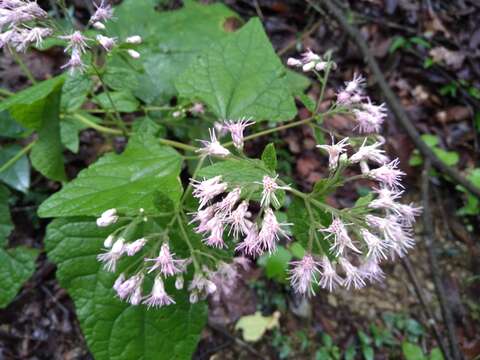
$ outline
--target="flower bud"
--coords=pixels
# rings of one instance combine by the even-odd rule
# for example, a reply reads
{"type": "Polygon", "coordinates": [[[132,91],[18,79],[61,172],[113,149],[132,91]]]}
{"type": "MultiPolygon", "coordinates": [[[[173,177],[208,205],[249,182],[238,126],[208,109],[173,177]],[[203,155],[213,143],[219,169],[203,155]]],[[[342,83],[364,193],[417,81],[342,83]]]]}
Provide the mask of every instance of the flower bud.
{"type": "Polygon", "coordinates": [[[140,36],[136,35],[125,38],[127,39],[125,41],[125,42],[131,44],[141,44],[142,42],[142,38],[140,36]]]}
{"type": "Polygon", "coordinates": [[[94,28],[98,30],[105,30],[106,28],[104,24],[100,22],[95,22],[93,25],[94,28]]]}
{"type": "Polygon", "coordinates": [[[134,59],[139,59],[141,55],[140,54],[140,53],[132,49],[130,49],[126,52],[128,52],[129,56],[133,58],[134,59]]]}
{"type": "Polygon", "coordinates": [[[110,234],[105,240],[103,245],[104,245],[105,248],[110,248],[112,245],[115,238],[116,237],[112,234],[110,234]]]}
{"type": "Polygon", "coordinates": [[[175,286],[176,289],[179,290],[183,289],[184,284],[184,280],[183,276],[180,275],[176,277],[175,286]]]}

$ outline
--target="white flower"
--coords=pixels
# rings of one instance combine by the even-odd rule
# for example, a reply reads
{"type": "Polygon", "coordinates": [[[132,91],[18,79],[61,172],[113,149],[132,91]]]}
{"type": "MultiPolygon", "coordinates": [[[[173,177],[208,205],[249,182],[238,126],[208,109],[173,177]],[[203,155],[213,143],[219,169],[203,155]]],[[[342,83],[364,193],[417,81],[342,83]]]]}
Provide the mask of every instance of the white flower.
{"type": "Polygon", "coordinates": [[[104,245],[105,248],[110,248],[112,245],[115,239],[115,236],[112,234],[110,234],[105,240],[103,245],[104,245]]]}
{"type": "Polygon", "coordinates": [[[125,39],[125,42],[131,44],[141,44],[142,42],[142,37],[138,35],[132,35],[134,36],[130,36],[125,39]]]}
{"type": "Polygon", "coordinates": [[[198,149],[196,152],[200,153],[205,156],[209,155],[210,156],[226,157],[226,156],[230,155],[230,151],[224,147],[220,144],[216,137],[215,130],[213,129],[209,129],[210,137],[210,141],[202,140],[199,141],[203,144],[203,148],[198,149]]]}
{"type": "Polygon", "coordinates": [[[119,218],[116,209],[110,209],[101,214],[101,215],[98,219],[97,217],[96,223],[98,227],[107,227],[117,222],[119,218]]]}
{"type": "Polygon", "coordinates": [[[224,223],[223,219],[217,216],[215,216],[209,220],[206,226],[210,233],[203,241],[206,245],[218,248],[222,248],[226,246],[224,240],[223,242],[224,223]]]}
{"type": "Polygon", "coordinates": [[[106,28],[104,24],[100,22],[96,21],[98,22],[94,22],[92,26],[96,29],[99,30],[105,30],[106,28]]]}
{"type": "Polygon", "coordinates": [[[384,272],[382,270],[379,265],[378,260],[372,257],[373,258],[367,258],[367,261],[361,265],[360,270],[365,278],[372,282],[376,281],[380,281],[384,280],[385,276],[384,272]]]}
{"type": "Polygon", "coordinates": [[[125,281],[125,278],[123,274],[120,275],[115,282],[113,286],[114,290],[116,290],[117,294],[120,299],[124,300],[130,297],[134,293],[137,288],[141,287],[144,277],[143,273],[138,273],[125,281]]]}
{"type": "Polygon", "coordinates": [[[123,238],[118,238],[108,252],[100,254],[97,257],[98,260],[104,263],[104,270],[111,272],[115,272],[116,268],[116,264],[125,251],[124,240],[123,238]]]}
{"type": "Polygon", "coordinates": [[[262,249],[261,242],[259,238],[258,227],[254,222],[248,229],[246,235],[245,239],[236,246],[235,250],[241,252],[246,255],[255,257],[262,254],[264,250],[262,249]]]}
{"type": "Polygon", "coordinates": [[[230,120],[225,122],[225,128],[230,132],[234,146],[238,149],[243,149],[244,143],[244,132],[245,128],[254,124],[250,119],[242,118],[237,121],[230,120]]]}
{"type": "Polygon", "coordinates": [[[365,229],[362,229],[361,232],[362,237],[366,243],[368,247],[368,252],[366,256],[377,260],[386,259],[387,257],[386,252],[389,246],[388,242],[382,239],[365,229]]]}
{"type": "Polygon", "coordinates": [[[69,69],[71,73],[75,73],[77,71],[82,72],[85,70],[86,66],[83,62],[79,49],[73,48],[71,56],[68,62],[62,66],[61,65],[61,69],[68,68],[70,68],[69,69]]]}
{"type": "Polygon", "coordinates": [[[148,308],[152,307],[156,307],[158,308],[172,304],[176,302],[166,293],[163,281],[160,276],[157,276],[154,281],[154,283],[151,294],[145,299],[143,303],[148,306],[148,308]]]}
{"type": "Polygon", "coordinates": [[[128,49],[127,52],[131,58],[135,59],[139,59],[141,57],[140,53],[135,50],[131,49],[128,49]]]}
{"type": "Polygon", "coordinates": [[[333,170],[337,168],[340,155],[346,151],[346,147],[349,145],[348,140],[349,142],[349,138],[347,137],[335,144],[333,136],[332,137],[332,145],[317,145],[317,148],[324,149],[322,150],[328,151],[327,152],[329,156],[329,170],[333,170]]]}
{"type": "Polygon", "coordinates": [[[229,217],[232,211],[232,210],[238,201],[240,200],[241,190],[240,188],[236,188],[229,192],[225,198],[218,203],[217,202],[216,207],[217,215],[223,219],[225,219],[229,217]]]}
{"type": "Polygon", "coordinates": [[[364,142],[356,153],[351,156],[349,160],[353,163],[356,163],[362,161],[372,161],[382,165],[388,162],[389,158],[385,155],[385,151],[382,149],[378,149],[384,144],[380,142],[377,142],[371,145],[366,145],[367,138],[365,138],[364,142]]]}
{"type": "Polygon", "coordinates": [[[382,183],[386,186],[395,189],[399,187],[403,187],[401,183],[401,177],[406,174],[398,169],[399,161],[398,159],[394,159],[389,163],[385,164],[378,168],[371,170],[367,173],[367,176],[382,183]]]}
{"type": "Polygon", "coordinates": [[[52,34],[52,30],[48,28],[36,27],[31,28],[33,29],[28,30],[25,34],[25,41],[29,43],[35,43],[35,47],[40,47],[42,43],[44,38],[51,35],[52,34]]]}

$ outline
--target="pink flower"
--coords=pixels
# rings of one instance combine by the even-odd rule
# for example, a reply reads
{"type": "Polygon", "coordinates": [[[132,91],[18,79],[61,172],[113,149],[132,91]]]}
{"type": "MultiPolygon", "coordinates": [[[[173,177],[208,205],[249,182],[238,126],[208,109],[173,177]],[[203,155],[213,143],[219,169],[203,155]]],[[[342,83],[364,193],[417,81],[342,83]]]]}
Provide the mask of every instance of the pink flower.
{"type": "Polygon", "coordinates": [[[135,289],[139,288],[143,282],[144,276],[142,273],[138,273],[130,278],[124,282],[125,276],[120,275],[115,282],[113,286],[114,290],[116,290],[117,294],[120,299],[124,300],[131,296],[135,289]]]}
{"type": "Polygon", "coordinates": [[[285,231],[282,228],[282,226],[286,226],[291,224],[281,223],[278,222],[272,209],[269,208],[265,210],[265,214],[263,218],[262,225],[261,229],[258,235],[258,240],[262,249],[267,252],[272,253],[276,250],[276,244],[279,240],[281,236],[289,238],[285,231]]]}
{"type": "Polygon", "coordinates": [[[165,290],[163,281],[160,276],[157,276],[154,281],[154,283],[151,294],[143,302],[148,308],[153,307],[161,308],[161,307],[170,305],[176,302],[167,294],[165,290]]]}
{"type": "Polygon", "coordinates": [[[279,186],[276,182],[278,175],[273,178],[270,177],[266,175],[263,178],[262,183],[254,182],[263,186],[261,202],[261,206],[265,208],[273,204],[276,208],[280,207],[279,201],[275,193],[279,189],[287,190],[290,188],[287,186],[279,186]]]}
{"type": "Polygon", "coordinates": [[[318,269],[319,264],[310,254],[306,254],[300,261],[293,261],[289,264],[294,267],[290,271],[290,279],[293,289],[298,293],[305,295],[314,295],[313,283],[317,281],[316,275],[320,273],[319,268],[318,269]]]}
{"type": "Polygon", "coordinates": [[[203,241],[206,245],[217,248],[222,248],[226,246],[226,245],[223,239],[224,225],[223,219],[215,216],[207,222],[207,228],[210,233],[203,241]]]}
{"type": "Polygon", "coordinates": [[[386,251],[390,245],[386,241],[373,234],[365,229],[361,229],[361,235],[363,239],[366,243],[368,247],[368,251],[367,256],[368,257],[379,260],[380,259],[387,259],[386,251]]]}
{"type": "Polygon", "coordinates": [[[224,199],[217,204],[216,209],[218,215],[223,218],[227,218],[231,213],[233,208],[236,204],[240,198],[241,193],[241,189],[240,188],[236,188],[227,194],[227,195],[224,199]]]}
{"type": "Polygon", "coordinates": [[[340,155],[346,151],[346,147],[349,145],[348,141],[350,141],[348,137],[343,139],[337,143],[335,145],[333,135],[332,138],[332,145],[317,145],[317,148],[324,149],[322,150],[328,151],[327,152],[329,156],[329,170],[333,170],[337,168],[340,155]]]}
{"type": "Polygon", "coordinates": [[[389,187],[394,189],[399,187],[403,187],[401,184],[401,177],[406,174],[397,168],[399,164],[399,159],[395,159],[388,163],[376,169],[370,170],[367,174],[369,177],[380,182],[389,187]]]}
{"type": "MultiPolygon", "coordinates": [[[[213,294],[217,291],[217,287],[214,282],[206,278],[202,273],[196,272],[193,278],[188,287],[188,290],[191,292],[190,297],[190,302],[195,304],[198,300],[199,295],[205,295],[213,294]]],[[[210,272],[207,268],[205,272],[210,272]]]]}
{"type": "Polygon", "coordinates": [[[197,116],[205,113],[205,109],[204,104],[196,102],[198,103],[194,103],[192,107],[189,110],[192,114],[197,116]]]}
{"type": "Polygon", "coordinates": [[[358,128],[359,133],[378,133],[380,130],[383,123],[384,119],[376,116],[367,111],[357,109],[353,109],[353,113],[358,124],[356,128],[358,128]]]}
{"type": "Polygon", "coordinates": [[[366,81],[364,77],[363,76],[356,73],[355,72],[353,78],[351,81],[345,82],[345,91],[350,94],[354,94],[363,92],[365,85],[366,81]]]}
{"type": "Polygon", "coordinates": [[[126,252],[128,256],[132,256],[139,252],[144,246],[146,244],[147,240],[144,238],[140,238],[129,244],[125,245],[125,252],[126,252]]]}
{"type": "Polygon", "coordinates": [[[328,228],[324,229],[320,229],[319,231],[329,233],[324,239],[328,239],[333,236],[335,242],[331,245],[330,250],[336,254],[337,257],[343,254],[346,247],[357,253],[362,253],[354,245],[347,231],[344,223],[338,218],[334,218],[328,228]]]}
{"type": "Polygon", "coordinates": [[[107,3],[106,5],[104,0],[102,0],[100,4],[100,5],[95,4],[96,10],[90,20],[90,23],[103,22],[105,22],[113,17],[113,11],[112,7],[108,4],[107,3]]]}
{"type": "Polygon", "coordinates": [[[245,239],[236,246],[235,250],[243,253],[243,254],[255,257],[262,254],[263,252],[259,238],[258,229],[257,225],[254,222],[247,231],[245,239]]]}
{"type": "Polygon", "coordinates": [[[378,281],[383,281],[385,277],[384,273],[380,267],[377,259],[373,258],[367,258],[367,261],[361,265],[360,270],[365,278],[372,282],[378,281]]]}
{"type": "Polygon", "coordinates": [[[96,38],[99,43],[105,50],[105,51],[110,52],[116,44],[116,38],[107,37],[99,34],[99,35],[96,36],[96,38]]]}
{"type": "Polygon", "coordinates": [[[252,224],[248,218],[252,215],[248,210],[248,201],[244,201],[234,210],[233,210],[227,220],[227,222],[230,226],[229,234],[233,231],[233,237],[238,238],[239,234],[246,235],[248,231],[252,224]]]}
{"type": "Polygon", "coordinates": [[[172,276],[179,273],[183,272],[185,269],[185,260],[174,259],[175,253],[170,252],[170,249],[168,243],[163,243],[160,250],[158,257],[154,258],[146,258],[145,261],[153,261],[154,263],[149,269],[148,274],[160,268],[160,273],[166,276],[172,276]]]}
{"type": "Polygon", "coordinates": [[[204,147],[199,149],[195,151],[205,156],[210,156],[225,157],[230,155],[230,151],[221,145],[217,139],[216,135],[215,130],[209,128],[210,137],[210,141],[200,140],[203,146],[204,147]]]}
{"type": "Polygon", "coordinates": [[[68,44],[64,51],[66,52],[70,50],[75,50],[79,52],[80,54],[85,52],[88,47],[87,42],[88,38],[83,35],[80,31],[75,31],[70,35],[59,36],[59,38],[68,41],[68,44]]]}
{"type": "Polygon", "coordinates": [[[115,272],[116,268],[116,264],[125,251],[124,240],[123,238],[118,238],[113,245],[107,253],[100,254],[96,257],[99,261],[104,263],[104,270],[111,272],[115,272]]]}
{"type": "Polygon", "coordinates": [[[37,27],[33,27],[33,28],[26,31],[25,31],[24,35],[25,37],[24,41],[25,45],[23,47],[25,50],[27,42],[28,43],[35,43],[35,47],[40,47],[42,43],[44,38],[49,36],[52,34],[52,30],[48,28],[37,27]]]}
{"type": "Polygon", "coordinates": [[[355,74],[352,80],[345,83],[345,88],[337,93],[337,103],[343,105],[350,105],[354,104],[359,103],[363,100],[363,94],[365,83],[365,79],[361,75],[355,74]]]}
{"type": "Polygon", "coordinates": [[[198,233],[203,233],[208,231],[209,229],[207,225],[209,220],[214,216],[215,212],[215,206],[213,205],[208,207],[203,210],[198,210],[195,214],[194,218],[192,219],[191,223],[195,222],[199,222],[199,226],[194,229],[198,233]]]}
{"type": "Polygon", "coordinates": [[[73,48],[70,60],[60,68],[62,69],[69,68],[70,72],[70,73],[74,73],[78,70],[81,74],[86,68],[86,65],[84,64],[79,51],[75,48],[73,48]]]}
{"type": "Polygon", "coordinates": [[[371,161],[375,162],[379,164],[384,164],[388,162],[389,158],[385,155],[385,151],[379,148],[384,144],[380,142],[377,142],[371,145],[365,145],[367,141],[366,137],[359,150],[348,159],[353,163],[356,163],[362,161],[371,161]]]}
{"type": "Polygon", "coordinates": [[[245,128],[254,124],[254,122],[249,119],[245,118],[241,118],[240,120],[236,121],[230,120],[225,122],[225,128],[230,132],[234,146],[239,150],[243,149],[244,143],[244,132],[245,128]]]}
{"type": "Polygon", "coordinates": [[[376,228],[383,233],[383,235],[389,246],[392,252],[391,254],[392,258],[396,255],[403,257],[408,251],[411,248],[415,245],[415,240],[411,234],[411,230],[403,226],[397,220],[398,217],[394,215],[390,215],[385,218],[383,218],[367,214],[366,219],[368,225],[376,228]]]}
{"type": "Polygon", "coordinates": [[[352,286],[356,289],[360,289],[366,285],[364,278],[364,275],[360,269],[352,265],[346,258],[340,257],[339,262],[343,269],[345,273],[346,277],[343,285],[349,290],[352,286]]]}
{"type": "Polygon", "coordinates": [[[221,182],[222,177],[220,175],[210,179],[201,181],[192,180],[194,190],[193,190],[192,194],[195,198],[199,199],[200,204],[199,209],[203,208],[208,202],[218,195],[226,191],[228,186],[226,183],[221,182]]]}
{"type": "Polygon", "coordinates": [[[343,279],[337,274],[335,269],[328,258],[324,255],[321,260],[320,264],[322,268],[322,274],[319,282],[319,286],[324,289],[326,289],[331,292],[339,285],[343,285],[343,279]]]}

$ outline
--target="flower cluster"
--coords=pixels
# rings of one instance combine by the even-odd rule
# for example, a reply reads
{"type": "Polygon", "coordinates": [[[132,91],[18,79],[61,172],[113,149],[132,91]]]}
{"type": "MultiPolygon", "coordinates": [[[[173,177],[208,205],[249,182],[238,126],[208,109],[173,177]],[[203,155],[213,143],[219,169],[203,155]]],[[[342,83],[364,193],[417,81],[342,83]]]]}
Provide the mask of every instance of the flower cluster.
{"type": "Polygon", "coordinates": [[[18,0],[4,0],[0,2],[0,48],[9,45],[17,51],[22,52],[26,50],[30,44],[34,44],[39,48],[44,38],[49,36],[53,33],[50,28],[42,26],[35,26],[37,21],[43,20],[47,17],[47,13],[39,7],[37,3],[32,1],[18,0]]]}
{"type": "Polygon", "coordinates": [[[231,188],[228,183],[222,181],[221,175],[201,181],[193,181],[193,196],[199,200],[199,207],[192,220],[198,224],[194,231],[203,235],[205,245],[220,248],[226,247],[223,234],[230,234],[238,243],[235,249],[246,255],[251,256],[257,256],[267,252],[271,253],[275,251],[277,243],[281,237],[289,238],[283,227],[288,224],[280,223],[270,205],[271,203],[280,205],[275,192],[286,187],[278,185],[275,178],[265,176],[262,183],[262,196],[261,201],[262,211],[253,220],[253,215],[249,208],[249,200],[242,200],[242,190],[238,187],[231,188]]]}
{"type": "MultiPolygon", "coordinates": [[[[342,179],[342,173],[347,167],[358,166],[360,174],[354,177],[372,180],[377,183],[372,192],[373,198],[368,204],[358,208],[331,211],[332,219],[328,226],[317,225],[317,231],[331,244],[328,254],[307,252],[302,259],[291,263],[290,277],[293,289],[304,295],[313,295],[316,287],[332,290],[339,285],[349,288],[362,288],[369,281],[379,281],[385,277],[379,265],[386,260],[404,256],[415,244],[412,227],[415,219],[421,212],[421,208],[397,202],[403,193],[401,179],[404,174],[398,167],[399,159],[390,160],[382,148],[384,141],[379,135],[374,139],[366,136],[360,146],[356,147],[357,142],[346,137],[336,142],[332,135],[332,144],[316,146],[328,153],[329,161],[330,179],[342,179]]],[[[356,117],[358,133],[371,133],[378,132],[384,120],[386,110],[384,105],[375,106],[366,95],[364,89],[365,79],[356,74],[337,94],[336,107],[344,108],[356,117]]],[[[336,182],[332,180],[335,187],[340,185],[349,178],[336,182]]]]}
{"type": "Polygon", "coordinates": [[[300,59],[292,58],[287,59],[287,65],[290,66],[302,68],[303,72],[308,72],[313,70],[318,71],[322,71],[326,70],[329,65],[332,66],[333,69],[336,68],[336,64],[328,61],[324,59],[319,55],[315,53],[309,49],[302,54],[300,59]]]}

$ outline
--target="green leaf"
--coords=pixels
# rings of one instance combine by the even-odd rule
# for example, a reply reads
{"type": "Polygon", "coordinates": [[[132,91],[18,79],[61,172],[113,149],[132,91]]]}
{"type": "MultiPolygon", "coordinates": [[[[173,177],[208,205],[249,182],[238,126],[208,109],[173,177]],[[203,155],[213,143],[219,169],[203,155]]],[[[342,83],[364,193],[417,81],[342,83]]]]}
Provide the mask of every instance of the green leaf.
{"type": "MultiPolygon", "coordinates": [[[[122,39],[133,34],[142,35],[144,42],[138,48],[142,56],[135,62],[143,65],[142,73],[125,64],[125,70],[137,77],[137,84],[134,94],[147,103],[165,101],[177,94],[174,81],[189,65],[195,59],[213,43],[225,38],[228,34],[226,19],[237,19],[237,15],[227,7],[220,3],[208,5],[201,4],[193,1],[185,2],[184,6],[178,10],[158,12],[154,9],[158,4],[158,0],[125,0],[115,10],[116,21],[109,24],[108,29],[109,33],[122,39]]],[[[123,77],[116,81],[122,82],[123,77]]],[[[108,86],[113,86],[111,81],[108,86]]]]}
{"type": "Polygon", "coordinates": [[[408,42],[407,39],[401,36],[396,36],[398,37],[395,37],[391,44],[389,48],[389,53],[393,53],[397,51],[397,50],[408,46],[408,42]]]}
{"type": "Polygon", "coordinates": [[[89,216],[97,216],[109,208],[117,208],[120,213],[137,214],[140,207],[151,213],[155,211],[153,192],[167,188],[169,197],[175,202],[179,200],[182,190],[178,177],[179,176],[182,159],[176,151],[169,147],[159,145],[157,140],[148,134],[141,133],[131,138],[125,152],[120,155],[108,153],[88,168],[80,172],[77,178],[64,186],[62,190],[54,194],[40,206],[38,213],[40,217],[60,217],[84,215],[89,216]]]}
{"type": "Polygon", "coordinates": [[[305,250],[302,245],[298,242],[293,242],[288,248],[288,249],[292,254],[295,258],[299,259],[303,258],[304,254],[305,254],[305,250]]]}
{"type": "Polygon", "coordinates": [[[406,360],[422,360],[426,359],[421,348],[417,345],[407,342],[403,342],[402,345],[402,350],[404,357],[405,355],[406,360]]]}
{"type": "MultiPolygon", "coordinates": [[[[0,173],[0,180],[11,187],[17,190],[25,193],[28,189],[30,185],[30,165],[27,156],[23,155],[11,166],[6,170],[0,173]]],[[[0,148],[0,167],[16,155],[18,152],[22,150],[22,147],[15,145],[11,145],[0,148]]]]}
{"type": "Polygon", "coordinates": [[[41,126],[37,129],[38,139],[31,151],[30,156],[32,166],[36,169],[43,175],[48,178],[59,181],[66,181],[63,158],[63,150],[60,137],[59,112],[61,89],[62,83],[58,82],[56,87],[47,97],[42,100],[42,110],[41,115],[43,120],[41,126]]]}
{"type": "Polygon", "coordinates": [[[312,99],[306,94],[305,94],[302,93],[297,95],[299,100],[300,100],[305,107],[312,113],[314,113],[316,110],[316,104],[314,100],[312,99]]]}
{"type": "Polygon", "coordinates": [[[79,132],[87,127],[85,124],[81,123],[71,116],[66,115],[60,123],[60,131],[61,143],[69,150],[74,153],[77,153],[79,149],[79,132]]]}
{"type": "Polygon", "coordinates": [[[423,47],[427,49],[431,48],[431,44],[426,40],[425,39],[420,37],[414,36],[409,39],[410,42],[423,47]]]}
{"type": "Polygon", "coordinates": [[[135,73],[131,68],[127,68],[128,65],[124,64],[125,67],[122,67],[109,64],[106,69],[106,73],[104,74],[103,79],[107,86],[115,90],[120,91],[127,89],[133,91],[135,91],[140,85],[137,77],[135,73]]]}
{"type": "Polygon", "coordinates": [[[13,118],[8,111],[0,111],[0,137],[9,138],[21,138],[25,137],[26,133],[26,129],[16,122],[13,118]]]}
{"type": "Polygon", "coordinates": [[[439,144],[439,139],[437,135],[428,134],[425,134],[421,135],[421,138],[428,146],[433,148],[434,147],[439,144]]]}
{"type": "Polygon", "coordinates": [[[286,72],[286,78],[289,84],[290,88],[291,94],[295,96],[298,95],[298,96],[302,95],[305,90],[309,87],[311,83],[310,79],[306,76],[304,75],[289,69],[287,69],[286,72]]]}
{"type": "Polygon", "coordinates": [[[7,188],[0,184],[0,248],[5,247],[7,243],[7,239],[10,233],[13,229],[13,226],[10,215],[10,211],[8,203],[8,199],[10,194],[7,188]]]}
{"type": "MultiPolygon", "coordinates": [[[[206,322],[206,308],[205,303],[189,304],[187,291],[176,291],[171,283],[166,283],[167,291],[175,298],[176,304],[160,309],[148,309],[144,306],[133,306],[121,301],[116,297],[112,287],[117,275],[104,271],[96,258],[104,240],[112,229],[99,229],[95,224],[94,219],[80,218],[69,219],[56,219],[48,227],[45,241],[48,258],[57,265],[57,277],[62,287],[66,289],[74,301],[78,318],[89,348],[96,360],[128,360],[132,359],[157,360],[190,359],[195,349],[200,333],[206,322]]],[[[126,268],[131,263],[124,263],[126,268]]]]}
{"type": "Polygon", "coordinates": [[[275,171],[277,167],[277,157],[274,144],[270,142],[265,148],[262,154],[261,158],[265,165],[267,169],[273,172],[275,172],[275,171]]]}
{"type": "Polygon", "coordinates": [[[275,252],[271,254],[266,254],[261,257],[259,261],[265,268],[265,273],[268,278],[276,280],[282,282],[286,282],[288,273],[287,274],[289,262],[293,258],[290,252],[282,246],[278,246],[275,252]]]}
{"type": "Polygon", "coordinates": [[[0,287],[3,291],[0,291],[0,309],[9,304],[25,281],[30,277],[34,270],[35,266],[35,260],[38,253],[37,250],[20,247],[7,250],[3,248],[7,245],[7,238],[14,226],[11,221],[8,203],[9,192],[4,186],[0,186],[0,287]]]}
{"type": "Polygon", "coordinates": [[[438,158],[448,166],[452,166],[456,165],[459,161],[459,154],[453,151],[447,151],[440,148],[433,148],[434,153],[436,154],[438,158]]]}
{"type": "Polygon", "coordinates": [[[95,101],[98,105],[104,109],[112,111],[127,112],[125,113],[137,111],[140,104],[130,91],[126,90],[122,91],[109,92],[110,98],[107,93],[102,93],[96,97],[95,101]],[[112,106],[112,101],[113,103],[114,106],[112,106]]]}
{"type": "Polygon", "coordinates": [[[274,328],[279,327],[279,322],[280,314],[278,311],[269,316],[264,316],[259,312],[254,313],[256,314],[241,317],[235,326],[235,330],[241,329],[243,333],[243,338],[245,341],[254,342],[260,340],[267,330],[270,330],[274,328]]]}
{"type": "Polygon", "coordinates": [[[41,128],[48,119],[45,115],[49,110],[49,105],[47,99],[51,93],[59,89],[59,88],[64,81],[64,76],[59,76],[39,83],[19,92],[0,103],[0,111],[9,110],[12,117],[18,122],[25,127],[37,130],[41,128]]]}
{"type": "Polygon", "coordinates": [[[29,279],[35,270],[35,260],[38,255],[38,250],[20,246],[9,250],[0,249],[0,286],[2,290],[0,293],[0,308],[2,308],[9,304],[14,298],[25,281],[29,279]]]}
{"type": "Polygon", "coordinates": [[[324,226],[328,226],[331,221],[330,215],[311,205],[312,215],[309,214],[304,201],[298,198],[295,198],[290,205],[287,211],[288,222],[294,224],[291,228],[292,233],[297,241],[301,244],[304,249],[309,249],[310,238],[314,239],[316,233],[320,243],[321,248],[319,249],[315,241],[313,241],[313,251],[316,253],[323,253],[329,256],[329,242],[323,239],[323,237],[319,231],[318,233],[318,225],[314,224],[316,222],[324,226]]]}
{"type": "Polygon", "coordinates": [[[79,72],[72,74],[69,73],[66,79],[62,89],[61,103],[61,107],[63,111],[68,111],[72,112],[80,108],[84,103],[91,88],[93,83],[89,75],[79,72]]]}
{"type": "Polygon", "coordinates": [[[440,349],[436,347],[432,349],[429,358],[429,360],[444,360],[444,357],[440,349]]]}
{"type": "MultiPolygon", "coordinates": [[[[204,177],[208,179],[221,174],[223,180],[229,184],[231,188],[238,187],[242,188],[242,197],[249,197],[253,200],[259,201],[261,198],[262,186],[261,184],[264,176],[267,175],[272,176],[271,172],[266,169],[265,165],[262,161],[254,159],[228,159],[203,168],[199,172],[199,177],[204,177]]],[[[278,200],[282,206],[285,196],[285,192],[279,189],[276,193],[278,200]]]]}
{"type": "Polygon", "coordinates": [[[286,79],[286,71],[268,39],[259,20],[254,18],[238,31],[222,41],[215,43],[180,76],[175,83],[181,96],[191,99],[197,99],[206,103],[219,118],[226,119],[237,119],[245,116],[251,117],[256,121],[264,120],[277,121],[292,119],[296,113],[296,107],[286,79]]]}

